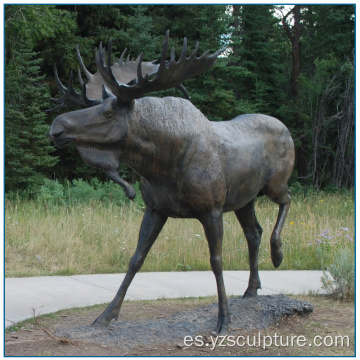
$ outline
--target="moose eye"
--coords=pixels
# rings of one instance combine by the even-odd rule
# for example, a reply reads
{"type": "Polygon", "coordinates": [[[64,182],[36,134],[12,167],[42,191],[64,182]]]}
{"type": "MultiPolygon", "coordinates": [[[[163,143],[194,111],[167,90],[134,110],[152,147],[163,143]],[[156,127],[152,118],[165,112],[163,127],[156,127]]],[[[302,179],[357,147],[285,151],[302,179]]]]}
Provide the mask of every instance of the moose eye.
{"type": "Polygon", "coordinates": [[[103,115],[107,118],[111,118],[113,114],[113,111],[109,110],[107,111],[105,111],[103,115]]]}

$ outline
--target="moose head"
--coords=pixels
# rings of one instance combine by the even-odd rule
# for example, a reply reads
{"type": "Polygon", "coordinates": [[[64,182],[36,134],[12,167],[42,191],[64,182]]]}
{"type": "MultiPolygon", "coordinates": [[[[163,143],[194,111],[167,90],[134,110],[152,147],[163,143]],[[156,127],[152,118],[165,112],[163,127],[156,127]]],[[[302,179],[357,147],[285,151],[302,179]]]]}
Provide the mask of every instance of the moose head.
{"type": "Polygon", "coordinates": [[[99,325],[108,325],[112,319],[117,319],[127,290],[136,273],[140,268],[168,217],[198,219],[203,226],[210,250],[210,263],[216,279],[219,304],[216,332],[225,333],[229,328],[230,319],[222,271],[223,212],[234,211],[244,232],[249,247],[250,277],[244,297],[254,297],[261,286],[258,271],[258,252],[262,230],[256,218],[254,207],[256,197],[260,194],[265,195],[280,206],[275,226],[270,239],[272,261],[276,268],[282,263],[282,256],[280,235],[290,204],[287,182],[294,166],[294,145],[289,131],[279,120],[265,115],[241,115],[232,120],[212,123],[187,99],[172,97],[157,98],[143,96],[151,92],[177,87],[187,96],[182,82],[212,68],[221,50],[210,55],[206,52],[197,57],[198,46],[187,56],[187,43],[185,38],[179,58],[175,60],[175,49],[171,50],[170,59],[166,60],[170,35],[167,31],[159,64],[142,62],[142,55],[134,62],[121,60],[111,66],[111,41],[109,44],[107,62],[102,44],[96,52],[97,73],[93,75],[86,71],[78,51],[79,60],[88,80],[86,84],[81,79],[82,93],[77,93],[73,87],[71,74],[68,88],[62,85],[55,72],[62,96],[57,101],[60,107],[70,104],[86,106],[86,109],[65,113],[55,118],[48,135],[55,145],[61,147],[72,144],[77,148],[83,160],[90,165],[105,171],[109,177],[123,187],[128,197],[133,198],[136,194],[131,186],[118,175],[120,160],[140,175],[142,196],[146,206],[135,253],[130,261],[128,271],[115,297],[94,324],[99,325]],[[98,98],[100,86],[102,97],[98,98]],[[121,75],[128,71],[130,76],[121,75]]]}
{"type": "Polygon", "coordinates": [[[160,63],[150,62],[143,62],[141,54],[135,61],[128,58],[124,61],[125,49],[119,60],[111,66],[112,43],[109,41],[107,64],[105,60],[105,50],[101,44],[96,53],[96,64],[99,71],[92,75],[84,65],[77,46],[77,53],[80,64],[89,82],[84,83],[79,72],[79,80],[82,87],[82,93],[78,95],[73,86],[73,74],[70,75],[68,89],[63,85],[58,77],[56,65],[54,67],[55,77],[63,96],[53,100],[60,104],[50,111],[55,110],[64,106],[87,106],[87,109],[66,113],[57,117],[54,121],[48,135],[57,147],[61,147],[74,143],[84,161],[90,165],[105,171],[110,178],[123,187],[128,197],[133,199],[136,193],[131,186],[118,175],[119,162],[119,144],[129,137],[129,126],[133,129],[134,117],[136,110],[135,101],[148,93],[175,87],[180,89],[187,98],[189,97],[182,82],[203,72],[210,68],[215,62],[220,50],[209,56],[207,51],[197,58],[198,43],[189,57],[186,56],[187,48],[187,41],[184,37],[183,47],[179,59],[175,60],[175,49],[172,47],[170,61],[166,60],[169,43],[169,30],[165,36],[160,63]],[[91,98],[88,94],[92,94],[91,98]]]}

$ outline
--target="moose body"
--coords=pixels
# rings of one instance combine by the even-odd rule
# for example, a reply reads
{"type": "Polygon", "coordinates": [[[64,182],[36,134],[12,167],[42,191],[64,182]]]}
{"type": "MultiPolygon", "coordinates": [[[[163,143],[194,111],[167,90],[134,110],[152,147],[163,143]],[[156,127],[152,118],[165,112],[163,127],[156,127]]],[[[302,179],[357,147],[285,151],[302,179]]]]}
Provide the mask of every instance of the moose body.
{"type": "Polygon", "coordinates": [[[141,192],[146,208],[135,253],[130,262],[128,272],[115,297],[95,323],[108,325],[112,319],[117,318],[128,287],[136,273],[140,268],[168,217],[198,219],[203,225],[210,251],[210,263],[216,278],[219,301],[219,314],[215,332],[224,333],[228,330],[230,320],[222,272],[223,212],[234,211],[243,229],[249,247],[250,273],[249,284],[244,296],[255,296],[260,286],[257,259],[262,230],[256,219],[254,208],[255,198],[262,193],[279,205],[279,213],[271,238],[271,254],[274,265],[278,267],[282,260],[280,233],[290,204],[287,183],[294,165],[294,144],[286,127],[277,119],[264,115],[241,115],[230,121],[210,122],[189,100],[173,97],[158,98],[146,97],[124,102],[111,94],[106,94],[99,105],[82,110],[65,113],[55,118],[48,136],[60,147],[71,144],[75,145],[84,161],[90,165],[104,170],[111,178],[122,186],[131,199],[135,196],[133,189],[117,173],[121,161],[132,168],[141,177],[141,192]]]}

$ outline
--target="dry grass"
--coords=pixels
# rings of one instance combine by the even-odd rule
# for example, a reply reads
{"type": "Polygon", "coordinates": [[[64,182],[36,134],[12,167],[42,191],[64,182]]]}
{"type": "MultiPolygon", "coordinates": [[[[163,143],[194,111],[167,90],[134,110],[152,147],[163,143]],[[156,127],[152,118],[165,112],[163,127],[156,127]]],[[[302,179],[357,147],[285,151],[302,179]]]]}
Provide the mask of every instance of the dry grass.
{"type": "MultiPolygon", "coordinates": [[[[97,202],[89,205],[51,206],[33,202],[15,202],[6,202],[5,211],[5,276],[67,275],[74,274],[124,272],[135,249],[143,210],[134,204],[121,206],[107,205],[97,202]]],[[[282,233],[284,253],[284,259],[281,269],[319,269],[323,265],[330,265],[337,248],[344,246],[354,248],[354,199],[352,193],[327,195],[322,194],[305,197],[295,197],[282,233]]],[[[169,219],[143,266],[143,271],[210,270],[207,245],[201,225],[195,220],[169,219]]],[[[223,253],[225,270],[248,269],[248,260],[246,240],[234,215],[230,213],[224,216],[224,238],[223,253]]],[[[274,269],[271,263],[269,240],[277,216],[278,206],[261,197],[257,203],[257,217],[264,230],[259,258],[259,269],[274,269]]]]}

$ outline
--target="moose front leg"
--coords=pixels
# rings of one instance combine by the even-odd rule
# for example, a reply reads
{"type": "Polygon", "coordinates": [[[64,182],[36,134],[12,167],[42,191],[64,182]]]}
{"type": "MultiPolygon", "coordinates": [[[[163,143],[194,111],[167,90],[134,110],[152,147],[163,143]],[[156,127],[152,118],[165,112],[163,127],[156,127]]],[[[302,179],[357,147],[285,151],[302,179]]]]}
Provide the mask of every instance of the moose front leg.
{"type": "Polygon", "coordinates": [[[128,288],[136,274],[142,266],[147,255],[168,218],[155,211],[157,210],[147,208],[142,221],[137,247],[135,253],[130,261],[128,271],[115,297],[102,314],[94,321],[93,325],[108,325],[113,319],[117,320],[119,315],[120,309],[128,288]]]}
{"type": "Polygon", "coordinates": [[[216,279],[218,296],[218,321],[215,330],[216,334],[227,334],[230,318],[223,277],[222,250],[223,228],[223,222],[222,211],[211,213],[200,220],[204,228],[205,233],[209,246],[211,267],[216,279]]]}
{"type": "Polygon", "coordinates": [[[117,171],[113,169],[106,171],[107,176],[109,176],[112,180],[123,188],[125,192],[127,197],[131,200],[132,200],[135,198],[136,194],[135,190],[133,188],[130,184],[120,177],[117,171]]]}

